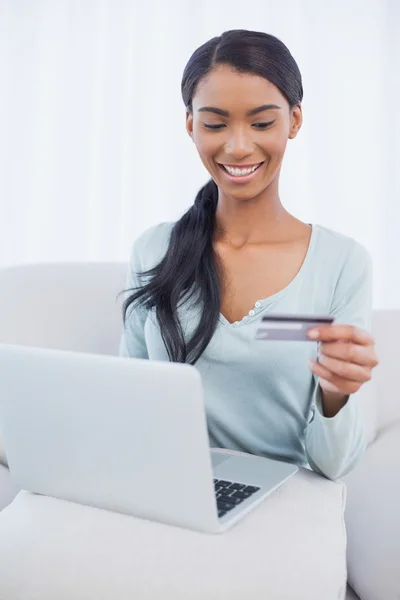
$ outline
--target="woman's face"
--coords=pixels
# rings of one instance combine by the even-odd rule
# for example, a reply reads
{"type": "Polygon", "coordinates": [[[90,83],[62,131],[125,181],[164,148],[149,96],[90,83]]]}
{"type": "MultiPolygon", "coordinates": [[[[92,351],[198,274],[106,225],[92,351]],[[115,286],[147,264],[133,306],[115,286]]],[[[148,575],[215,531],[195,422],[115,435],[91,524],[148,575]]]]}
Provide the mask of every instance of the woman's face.
{"type": "Polygon", "coordinates": [[[301,126],[302,120],[301,106],[297,106],[290,111],[288,102],[275,85],[263,78],[256,75],[238,73],[228,66],[222,65],[212,72],[200,82],[192,102],[193,112],[186,115],[187,129],[195,144],[203,164],[219,188],[229,196],[242,199],[251,199],[262,193],[279,174],[288,139],[294,138],[301,126]]]}

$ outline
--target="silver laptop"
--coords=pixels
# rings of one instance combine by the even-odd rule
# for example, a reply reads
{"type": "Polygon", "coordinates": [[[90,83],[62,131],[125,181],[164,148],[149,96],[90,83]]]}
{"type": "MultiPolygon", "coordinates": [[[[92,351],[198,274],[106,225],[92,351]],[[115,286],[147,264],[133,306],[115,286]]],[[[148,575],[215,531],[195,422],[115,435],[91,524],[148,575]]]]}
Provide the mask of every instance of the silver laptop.
{"type": "Polygon", "coordinates": [[[217,450],[210,451],[201,378],[197,368],[188,365],[0,344],[0,428],[3,434],[11,475],[18,486],[29,491],[204,532],[221,532],[232,526],[299,469],[294,465],[255,456],[227,454],[217,450]]]}

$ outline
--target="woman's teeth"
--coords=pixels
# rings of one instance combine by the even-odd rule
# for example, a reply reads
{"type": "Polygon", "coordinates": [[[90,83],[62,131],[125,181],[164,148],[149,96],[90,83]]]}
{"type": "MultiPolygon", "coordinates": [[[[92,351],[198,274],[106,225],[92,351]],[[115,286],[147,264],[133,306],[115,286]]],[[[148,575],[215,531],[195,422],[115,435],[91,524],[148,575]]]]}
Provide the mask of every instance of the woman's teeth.
{"type": "Polygon", "coordinates": [[[223,166],[228,173],[233,176],[243,176],[248,175],[255,171],[262,163],[261,163],[247,169],[234,168],[224,165],[223,166]]]}

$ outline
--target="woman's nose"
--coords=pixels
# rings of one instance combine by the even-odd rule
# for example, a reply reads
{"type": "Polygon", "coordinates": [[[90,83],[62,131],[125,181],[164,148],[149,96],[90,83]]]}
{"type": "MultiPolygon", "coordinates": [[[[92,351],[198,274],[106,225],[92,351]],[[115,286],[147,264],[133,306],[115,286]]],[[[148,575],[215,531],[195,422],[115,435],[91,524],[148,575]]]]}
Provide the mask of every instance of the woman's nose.
{"type": "Polygon", "coordinates": [[[247,156],[251,154],[253,150],[253,144],[250,136],[242,131],[238,131],[234,134],[232,134],[226,144],[225,151],[228,155],[230,155],[236,159],[240,160],[247,156]]]}

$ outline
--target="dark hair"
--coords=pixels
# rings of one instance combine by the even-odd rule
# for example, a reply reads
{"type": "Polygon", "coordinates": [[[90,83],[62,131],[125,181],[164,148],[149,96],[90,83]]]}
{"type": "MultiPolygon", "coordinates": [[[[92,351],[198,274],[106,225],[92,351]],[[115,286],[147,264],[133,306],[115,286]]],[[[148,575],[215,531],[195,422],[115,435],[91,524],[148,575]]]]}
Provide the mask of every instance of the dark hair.
{"type": "MultiPolygon", "coordinates": [[[[171,361],[195,364],[207,347],[216,329],[219,320],[221,299],[219,263],[213,249],[213,237],[218,196],[218,187],[212,179],[197,193],[194,204],[173,226],[168,249],[162,260],[153,268],[140,274],[147,282],[134,290],[133,294],[126,299],[123,305],[123,319],[126,324],[128,306],[139,304],[149,310],[154,308],[164,343],[171,361]],[[186,341],[177,312],[178,304],[193,298],[202,309],[198,324],[191,338],[186,341]]],[[[230,65],[238,72],[253,74],[263,77],[275,85],[287,100],[291,109],[302,101],[303,93],[301,74],[295,61],[288,49],[279,39],[266,33],[243,30],[231,30],[211,39],[196,50],[190,58],[184,70],[181,86],[182,96],[186,109],[192,113],[192,101],[200,81],[218,65],[230,65]]]]}

